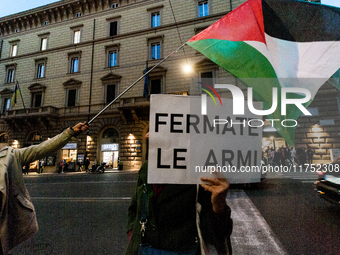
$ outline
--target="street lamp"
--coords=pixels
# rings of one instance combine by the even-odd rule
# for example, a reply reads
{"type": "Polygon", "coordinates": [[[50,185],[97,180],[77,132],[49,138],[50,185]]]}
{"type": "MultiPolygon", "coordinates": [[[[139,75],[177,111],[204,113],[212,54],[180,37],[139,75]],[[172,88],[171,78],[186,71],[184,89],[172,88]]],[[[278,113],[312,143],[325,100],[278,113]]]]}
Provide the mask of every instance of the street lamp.
{"type": "Polygon", "coordinates": [[[189,74],[189,72],[190,74],[193,70],[192,66],[188,63],[183,66],[183,70],[184,72],[189,74]]]}

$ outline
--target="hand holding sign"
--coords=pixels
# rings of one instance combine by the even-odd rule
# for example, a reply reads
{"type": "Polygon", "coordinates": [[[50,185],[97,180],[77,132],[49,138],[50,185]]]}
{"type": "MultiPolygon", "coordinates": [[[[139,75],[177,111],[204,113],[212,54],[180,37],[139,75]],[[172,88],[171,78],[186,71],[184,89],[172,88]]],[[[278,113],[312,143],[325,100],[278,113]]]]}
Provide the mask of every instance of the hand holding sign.
{"type": "Polygon", "coordinates": [[[213,207],[213,211],[218,214],[223,212],[226,206],[226,198],[228,190],[230,186],[230,184],[228,180],[224,178],[201,178],[201,180],[208,184],[201,184],[202,187],[207,191],[211,192],[211,200],[213,207]]]}

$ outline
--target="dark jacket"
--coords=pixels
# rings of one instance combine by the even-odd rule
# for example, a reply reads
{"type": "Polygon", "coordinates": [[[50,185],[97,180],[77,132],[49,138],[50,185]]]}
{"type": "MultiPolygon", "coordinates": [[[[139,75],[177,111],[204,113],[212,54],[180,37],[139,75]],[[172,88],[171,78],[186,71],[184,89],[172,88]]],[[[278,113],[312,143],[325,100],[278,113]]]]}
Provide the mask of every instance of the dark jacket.
{"type": "MultiPolygon", "coordinates": [[[[147,220],[145,236],[145,241],[155,248],[172,251],[185,251],[193,249],[199,245],[198,240],[196,224],[196,203],[197,185],[176,185],[170,184],[164,185],[157,199],[154,198],[153,189],[153,184],[147,184],[148,196],[148,201],[147,220]]],[[[211,194],[200,187],[198,201],[202,206],[202,210],[200,216],[202,234],[206,242],[213,244],[218,248],[219,254],[231,254],[230,237],[232,230],[232,221],[230,217],[230,209],[227,205],[225,212],[220,216],[212,211],[211,194]],[[228,238],[229,253],[226,242],[228,238]]],[[[141,206],[143,193],[143,185],[147,179],[147,173],[148,163],[144,163],[139,172],[139,176],[135,193],[128,210],[128,222],[127,231],[133,231],[132,238],[128,245],[126,255],[137,255],[141,241],[140,230],[141,206]]]]}
{"type": "Polygon", "coordinates": [[[14,149],[10,147],[5,147],[0,150],[0,201],[1,205],[0,218],[0,236],[3,254],[6,254],[13,248],[33,235],[38,231],[35,209],[32,203],[28,192],[24,183],[22,171],[22,166],[41,158],[45,157],[56,150],[62,148],[71,138],[76,133],[70,128],[49,140],[47,140],[38,145],[34,145],[26,148],[18,149],[14,149]]]}

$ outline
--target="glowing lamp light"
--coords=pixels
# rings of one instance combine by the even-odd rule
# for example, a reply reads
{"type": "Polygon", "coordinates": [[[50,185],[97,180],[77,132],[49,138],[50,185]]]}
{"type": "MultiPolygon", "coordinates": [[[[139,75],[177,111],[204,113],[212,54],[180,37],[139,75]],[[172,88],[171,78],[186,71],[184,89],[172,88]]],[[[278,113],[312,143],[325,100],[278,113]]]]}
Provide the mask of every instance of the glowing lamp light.
{"type": "Polygon", "coordinates": [[[317,132],[321,132],[322,130],[322,128],[317,124],[315,124],[312,129],[312,132],[316,133],[317,132]]]}
{"type": "Polygon", "coordinates": [[[193,70],[192,66],[188,64],[185,64],[183,67],[184,72],[187,73],[191,73],[193,70]]]}
{"type": "Polygon", "coordinates": [[[14,140],[12,146],[12,147],[16,149],[17,147],[18,149],[19,141],[18,140],[14,140]]]}

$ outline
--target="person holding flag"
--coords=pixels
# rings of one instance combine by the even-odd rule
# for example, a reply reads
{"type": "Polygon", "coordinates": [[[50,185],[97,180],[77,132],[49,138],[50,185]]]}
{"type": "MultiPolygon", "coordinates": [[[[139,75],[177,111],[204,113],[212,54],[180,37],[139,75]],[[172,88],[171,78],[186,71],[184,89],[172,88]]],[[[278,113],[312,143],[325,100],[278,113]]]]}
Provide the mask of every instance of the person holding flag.
{"type": "Polygon", "coordinates": [[[36,217],[36,213],[27,189],[24,183],[22,169],[24,165],[29,165],[29,163],[47,156],[53,152],[64,147],[71,138],[76,136],[83,132],[86,132],[89,128],[88,124],[84,122],[68,128],[58,135],[37,145],[33,145],[28,147],[17,149],[6,147],[0,149],[0,193],[2,205],[0,211],[1,222],[0,223],[0,255],[6,255],[12,249],[35,234],[38,230],[38,226],[36,217]]]}

